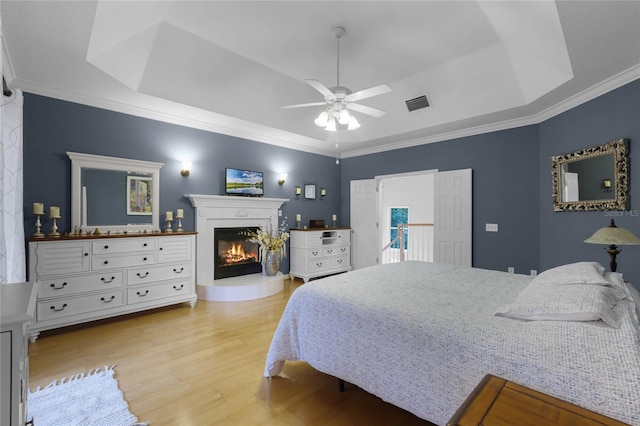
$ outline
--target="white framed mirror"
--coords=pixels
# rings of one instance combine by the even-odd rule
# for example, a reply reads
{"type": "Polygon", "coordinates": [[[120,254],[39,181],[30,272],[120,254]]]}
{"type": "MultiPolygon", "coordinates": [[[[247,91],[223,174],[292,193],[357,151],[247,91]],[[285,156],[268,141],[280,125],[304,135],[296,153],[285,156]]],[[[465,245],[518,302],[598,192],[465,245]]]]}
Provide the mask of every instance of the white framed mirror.
{"type": "Polygon", "coordinates": [[[130,233],[159,231],[159,174],[163,163],[71,152],[66,152],[71,161],[71,225],[74,230],[91,231],[98,229],[101,233],[114,232],[123,232],[130,233]]]}
{"type": "Polygon", "coordinates": [[[629,190],[629,172],[628,139],[620,139],[611,142],[552,157],[553,210],[557,212],[564,211],[589,211],[628,210],[630,205],[629,190]]]}

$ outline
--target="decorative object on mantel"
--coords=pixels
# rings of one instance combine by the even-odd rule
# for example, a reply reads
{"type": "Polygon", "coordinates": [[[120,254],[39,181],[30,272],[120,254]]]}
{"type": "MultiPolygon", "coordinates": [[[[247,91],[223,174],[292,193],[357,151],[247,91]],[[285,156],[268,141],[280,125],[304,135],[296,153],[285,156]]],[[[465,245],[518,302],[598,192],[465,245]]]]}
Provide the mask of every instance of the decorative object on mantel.
{"type": "Polygon", "coordinates": [[[165,231],[166,233],[170,233],[173,232],[172,224],[173,218],[173,211],[167,211],[165,217],[166,224],[165,231]]]}
{"type": "Polygon", "coordinates": [[[635,235],[628,230],[624,228],[617,227],[613,219],[612,218],[610,225],[599,229],[590,237],[583,242],[597,244],[604,244],[608,246],[604,248],[610,256],[610,271],[615,273],[617,268],[616,257],[621,251],[616,245],[640,245],[640,240],[635,235]]]}
{"type": "Polygon", "coordinates": [[[50,208],[50,212],[49,217],[53,220],[51,232],[47,236],[54,237],[58,237],[60,236],[60,232],[58,230],[57,223],[57,219],[61,219],[60,212],[60,207],[55,206],[51,206],[50,208]]]}
{"type": "Polygon", "coordinates": [[[33,213],[36,217],[36,221],[35,225],[36,231],[32,236],[35,238],[42,238],[45,236],[41,231],[41,222],[40,217],[45,214],[44,213],[44,205],[43,203],[35,202],[37,203],[33,203],[33,213]]]}
{"type": "Polygon", "coordinates": [[[278,273],[281,259],[286,257],[286,242],[290,235],[287,231],[287,222],[285,217],[277,230],[274,232],[270,222],[266,227],[260,226],[257,231],[247,231],[243,232],[249,242],[260,243],[259,254],[259,260],[263,262],[263,267],[264,271],[267,276],[274,276],[278,273]]]}
{"type": "Polygon", "coordinates": [[[178,222],[176,232],[184,232],[184,230],[181,221],[184,217],[184,210],[182,209],[177,209],[176,214],[176,218],[178,222]]]}

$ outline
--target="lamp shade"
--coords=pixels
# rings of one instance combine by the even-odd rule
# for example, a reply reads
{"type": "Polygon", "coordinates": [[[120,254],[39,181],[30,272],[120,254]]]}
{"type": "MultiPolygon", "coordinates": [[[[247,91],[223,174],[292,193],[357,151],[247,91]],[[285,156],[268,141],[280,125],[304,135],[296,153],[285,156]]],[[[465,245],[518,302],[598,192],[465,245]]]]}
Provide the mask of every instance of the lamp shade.
{"type": "Polygon", "coordinates": [[[636,245],[640,244],[640,240],[632,233],[628,229],[617,227],[612,218],[610,226],[598,229],[591,237],[583,241],[587,243],[613,245],[636,245]]]}

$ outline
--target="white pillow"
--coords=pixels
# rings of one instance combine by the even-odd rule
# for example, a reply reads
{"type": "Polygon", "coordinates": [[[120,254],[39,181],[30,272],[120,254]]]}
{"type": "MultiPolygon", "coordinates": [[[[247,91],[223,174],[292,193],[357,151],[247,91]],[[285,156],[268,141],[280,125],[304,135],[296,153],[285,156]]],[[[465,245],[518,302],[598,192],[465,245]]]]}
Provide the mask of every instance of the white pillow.
{"type": "Polygon", "coordinates": [[[532,280],[532,284],[542,286],[576,284],[586,284],[607,285],[610,283],[603,277],[604,267],[597,262],[576,262],[578,263],[567,264],[547,270],[541,273],[532,280]]]}
{"type": "Polygon", "coordinates": [[[579,321],[596,321],[601,320],[615,328],[619,328],[613,309],[619,299],[614,290],[608,287],[597,285],[546,286],[529,286],[518,294],[516,302],[505,305],[498,310],[494,315],[523,320],[579,321]]]}

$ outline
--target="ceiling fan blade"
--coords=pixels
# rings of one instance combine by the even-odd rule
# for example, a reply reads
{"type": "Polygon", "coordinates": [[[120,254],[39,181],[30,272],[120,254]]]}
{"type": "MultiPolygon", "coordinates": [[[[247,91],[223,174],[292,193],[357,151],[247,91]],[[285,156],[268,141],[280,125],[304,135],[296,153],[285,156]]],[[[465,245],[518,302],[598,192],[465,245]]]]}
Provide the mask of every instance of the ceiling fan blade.
{"type": "Polygon", "coordinates": [[[282,106],[281,109],[289,109],[305,107],[318,106],[326,105],[326,102],[315,102],[311,103],[297,104],[294,105],[282,106]]]}
{"type": "Polygon", "coordinates": [[[335,94],[320,82],[318,80],[310,79],[303,80],[319,92],[326,98],[324,99],[330,101],[334,99],[335,99],[335,94]]]}
{"type": "Polygon", "coordinates": [[[349,109],[365,114],[378,118],[382,117],[385,113],[385,112],[374,108],[358,104],[352,103],[345,104],[348,110],[349,109]]]}
{"type": "Polygon", "coordinates": [[[379,95],[387,93],[393,90],[386,84],[376,86],[353,93],[345,98],[345,102],[352,102],[379,95]]]}

